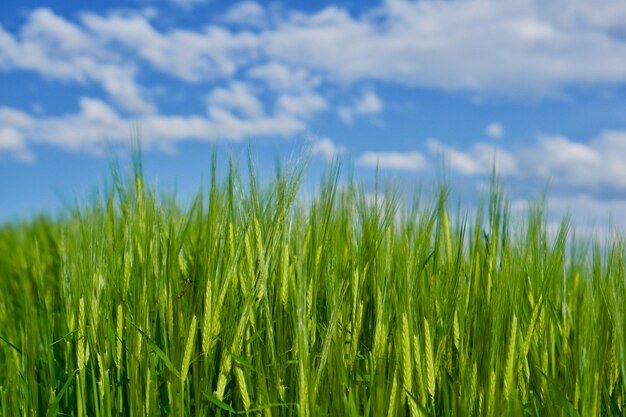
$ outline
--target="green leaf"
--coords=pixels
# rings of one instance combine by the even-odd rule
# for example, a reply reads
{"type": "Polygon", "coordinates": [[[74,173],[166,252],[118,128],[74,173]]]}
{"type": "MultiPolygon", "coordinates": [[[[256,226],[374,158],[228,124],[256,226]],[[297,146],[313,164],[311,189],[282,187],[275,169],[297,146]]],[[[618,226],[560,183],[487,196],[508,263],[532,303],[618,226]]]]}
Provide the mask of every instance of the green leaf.
{"type": "Polygon", "coordinates": [[[2,336],[0,336],[0,340],[4,341],[6,343],[11,347],[17,351],[18,353],[22,354],[22,351],[18,347],[2,336]]]}
{"type": "Polygon", "coordinates": [[[410,400],[417,406],[420,411],[426,415],[428,415],[428,410],[421,405],[418,400],[412,393],[405,389],[405,392],[410,400]]]}
{"type": "Polygon", "coordinates": [[[181,376],[179,372],[168,357],[163,350],[146,335],[141,329],[131,322],[131,323],[137,330],[146,340],[149,346],[164,363],[169,370],[176,376],[177,376],[180,380],[181,376]]]}
{"type": "Polygon", "coordinates": [[[231,352],[231,356],[235,362],[243,367],[250,369],[252,371],[256,372],[256,368],[248,361],[243,357],[235,354],[231,352]]]}
{"type": "Polygon", "coordinates": [[[53,417],[57,416],[59,404],[62,398],[69,386],[73,380],[78,370],[75,370],[70,376],[65,383],[57,395],[52,392],[50,398],[50,403],[47,409],[46,417],[53,417]]]}
{"type": "Polygon", "coordinates": [[[205,393],[205,397],[206,396],[208,400],[221,409],[233,414],[237,414],[237,412],[229,405],[218,399],[214,394],[210,393],[205,393]]]}
{"type": "Polygon", "coordinates": [[[609,405],[610,403],[612,414],[619,417],[623,417],[623,414],[620,409],[615,399],[615,396],[610,394],[606,388],[606,386],[603,391],[606,398],[610,399],[609,400],[609,405]]]}
{"type": "Polygon", "coordinates": [[[238,414],[245,414],[256,413],[264,410],[269,408],[278,407],[280,407],[297,406],[297,404],[295,403],[271,403],[273,404],[268,404],[249,409],[247,412],[245,411],[237,413],[238,414]]]}

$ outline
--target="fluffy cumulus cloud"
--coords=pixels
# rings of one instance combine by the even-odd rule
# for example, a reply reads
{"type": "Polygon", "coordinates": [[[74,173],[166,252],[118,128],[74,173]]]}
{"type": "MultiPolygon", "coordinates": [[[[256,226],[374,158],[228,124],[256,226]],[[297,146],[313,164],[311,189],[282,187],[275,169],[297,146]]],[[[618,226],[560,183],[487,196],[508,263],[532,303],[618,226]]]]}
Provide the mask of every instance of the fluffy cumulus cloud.
{"type": "Polygon", "coordinates": [[[482,176],[489,175],[494,167],[497,172],[512,179],[548,181],[561,190],[591,193],[597,195],[609,193],[626,196],[626,131],[604,131],[587,141],[581,142],[559,135],[538,134],[534,140],[529,143],[506,148],[483,142],[478,142],[464,148],[449,146],[436,139],[428,139],[425,144],[428,158],[418,152],[407,153],[389,152],[378,153],[370,152],[364,153],[358,160],[362,165],[375,166],[379,160],[379,167],[395,169],[421,169],[428,166],[427,161],[442,158],[453,171],[469,176],[482,176]]]}
{"type": "Polygon", "coordinates": [[[573,216],[574,224],[581,226],[576,229],[578,233],[583,235],[594,234],[599,237],[604,237],[601,235],[617,230],[609,226],[611,222],[623,232],[626,232],[626,218],[621,214],[626,213],[626,198],[603,199],[599,199],[587,193],[579,193],[571,195],[552,196],[549,201],[549,208],[559,213],[569,213],[573,216]]]}
{"type": "Polygon", "coordinates": [[[266,23],[267,15],[265,9],[257,3],[253,1],[244,1],[231,7],[222,19],[226,22],[238,24],[246,26],[257,27],[263,27],[266,23]]]}
{"type": "Polygon", "coordinates": [[[379,113],[383,110],[384,105],[382,101],[376,93],[372,91],[366,91],[350,106],[340,106],[338,110],[338,114],[340,118],[344,123],[349,125],[353,124],[355,116],[371,115],[375,115],[379,113]]]}
{"type": "Polygon", "coordinates": [[[114,52],[101,47],[94,38],[85,28],[64,19],[48,9],[36,9],[29,15],[26,23],[16,36],[9,33],[0,25],[0,69],[8,70],[15,69],[33,71],[45,77],[73,82],[83,85],[90,82],[98,84],[121,108],[138,113],[148,113],[154,111],[154,106],[142,96],[141,87],[135,82],[136,68],[132,63],[121,60],[114,52]]]}
{"type": "Polygon", "coordinates": [[[505,131],[503,125],[498,122],[492,122],[487,125],[485,129],[485,133],[491,138],[495,139],[499,139],[503,137],[505,131]]]}
{"type": "Polygon", "coordinates": [[[322,71],[344,81],[372,79],[407,85],[420,85],[455,90],[461,89],[502,94],[550,94],[570,84],[583,83],[617,83],[626,80],[626,63],[621,58],[626,52],[623,27],[615,16],[626,15],[626,5],[607,0],[596,2],[553,0],[549,1],[527,0],[512,2],[494,2],[490,0],[478,0],[442,2],[433,0],[420,1],[388,0],[376,9],[355,17],[340,7],[332,6],[311,14],[294,13],[263,34],[267,53],[282,61],[322,71]]]}
{"type": "Polygon", "coordinates": [[[494,166],[499,173],[506,175],[515,175],[518,171],[518,163],[514,155],[509,151],[481,142],[476,143],[467,150],[461,150],[445,145],[441,142],[435,139],[428,139],[426,146],[430,153],[434,157],[443,156],[445,162],[454,170],[466,175],[484,175],[490,173],[494,166]]]}
{"type": "Polygon", "coordinates": [[[286,94],[280,96],[277,101],[277,107],[281,112],[307,118],[318,112],[325,110],[328,106],[326,99],[317,93],[307,92],[294,95],[286,94]]]}
{"type": "Polygon", "coordinates": [[[610,189],[621,192],[626,194],[626,131],[605,131],[585,143],[576,141],[561,135],[540,135],[535,143],[531,146],[519,149],[519,158],[529,169],[525,175],[538,175],[551,179],[555,184],[563,187],[578,188],[594,191],[610,189]]]}
{"type": "Polygon", "coordinates": [[[339,156],[344,154],[348,151],[344,146],[336,144],[332,139],[328,138],[321,138],[313,142],[311,146],[310,151],[313,156],[319,156],[326,160],[326,161],[330,161],[339,156]]]}
{"type": "MultiPolygon", "coordinates": [[[[580,193],[556,194],[552,193],[546,202],[548,211],[547,230],[551,236],[556,236],[564,216],[568,216],[571,220],[570,225],[570,234],[574,234],[579,238],[591,238],[598,239],[601,244],[606,242],[606,238],[612,238],[617,234],[622,234],[626,232],[626,219],[623,215],[626,211],[626,198],[601,198],[585,192],[580,193]]],[[[526,217],[529,209],[536,205],[536,198],[533,197],[529,199],[520,198],[512,200],[510,207],[513,221],[520,221],[526,217]]]]}
{"type": "Polygon", "coordinates": [[[101,44],[103,48],[113,50],[121,49],[132,57],[138,57],[146,64],[159,71],[187,82],[207,81],[232,77],[240,66],[249,62],[254,52],[260,45],[261,39],[254,34],[245,32],[237,33],[220,26],[207,26],[200,30],[179,29],[167,31],[159,31],[145,15],[115,13],[104,15],[89,13],[83,15],[81,19],[83,24],[101,44]]]}
{"type": "Polygon", "coordinates": [[[247,75],[252,79],[261,81],[274,91],[294,91],[311,90],[318,86],[321,82],[321,77],[312,75],[307,69],[292,67],[279,62],[272,61],[268,63],[253,66],[248,71],[247,75]]]}
{"type": "Polygon", "coordinates": [[[236,111],[248,116],[255,117],[261,115],[263,111],[263,103],[251,92],[249,87],[245,84],[240,82],[233,82],[226,88],[217,88],[207,96],[207,101],[210,106],[214,106],[236,111]]]}
{"type": "Polygon", "coordinates": [[[14,128],[6,126],[0,126],[0,158],[4,155],[8,155],[23,162],[34,162],[34,157],[31,152],[28,151],[25,145],[23,138],[18,130],[14,128]]]}
{"type": "Polygon", "coordinates": [[[143,134],[143,144],[148,147],[168,147],[183,139],[207,141],[222,140],[239,141],[248,138],[267,136],[287,136],[304,130],[305,125],[302,121],[287,114],[257,115],[250,117],[239,116],[231,112],[228,107],[209,106],[206,115],[177,116],[150,114],[130,119],[122,116],[113,108],[101,100],[89,98],[81,98],[79,112],[61,116],[38,118],[18,110],[4,107],[0,108],[0,126],[12,135],[3,140],[5,147],[17,148],[24,145],[24,141],[43,143],[74,151],[84,150],[93,152],[99,150],[103,144],[127,143],[129,136],[129,127],[134,123],[139,123],[143,134]]]}
{"type": "MultiPolygon", "coordinates": [[[[144,65],[185,82],[224,80],[249,69],[250,75],[273,80],[274,85],[292,83],[313,73],[329,82],[383,81],[394,84],[502,94],[551,94],[569,85],[596,83],[613,84],[626,82],[626,40],[622,17],[626,16],[626,3],[604,0],[592,3],[582,0],[522,0],[514,2],[494,2],[490,0],[438,1],[389,0],[358,15],[337,6],[329,6],[313,12],[273,11],[251,1],[236,4],[221,17],[207,18],[206,25],[195,28],[160,28],[155,25],[150,14],[137,12],[82,13],[77,20],[66,19],[45,8],[33,10],[17,34],[12,34],[0,26],[0,67],[36,71],[43,75],[81,83],[92,82],[100,84],[119,105],[139,113],[153,110],[136,81],[139,66],[144,65]],[[242,27],[232,27],[233,23],[246,24],[242,27]]],[[[196,0],[178,0],[185,4],[193,4],[196,0]]]]}
{"type": "Polygon", "coordinates": [[[609,194],[626,196],[626,131],[606,131],[585,142],[578,142],[561,135],[552,135],[540,134],[530,143],[507,148],[496,146],[492,143],[478,142],[464,148],[447,145],[436,139],[428,139],[425,143],[425,152],[418,150],[407,152],[388,151],[380,152],[365,152],[356,159],[357,164],[367,167],[378,167],[387,169],[416,171],[428,169],[434,166],[434,162],[442,158],[451,170],[465,176],[488,176],[495,167],[497,173],[514,180],[542,182],[548,181],[561,192],[588,193],[597,197],[609,194]]]}

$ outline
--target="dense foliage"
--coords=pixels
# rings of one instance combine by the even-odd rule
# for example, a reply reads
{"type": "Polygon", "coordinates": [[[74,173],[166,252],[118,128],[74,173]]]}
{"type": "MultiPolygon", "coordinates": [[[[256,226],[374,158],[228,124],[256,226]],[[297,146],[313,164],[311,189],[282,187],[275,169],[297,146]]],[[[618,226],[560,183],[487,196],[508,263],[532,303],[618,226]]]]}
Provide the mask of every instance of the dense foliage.
{"type": "Polygon", "coordinates": [[[266,187],[258,187],[254,174],[243,180],[233,167],[221,180],[213,171],[211,183],[187,208],[143,185],[139,160],[128,182],[114,172],[112,184],[102,197],[55,220],[44,217],[0,228],[0,414],[34,416],[203,416],[241,414],[272,416],[379,416],[622,415],[626,407],[626,305],[625,244],[618,237],[602,245],[572,239],[566,219],[556,232],[548,233],[541,203],[530,208],[523,222],[511,221],[503,193],[495,180],[477,215],[450,215],[445,183],[440,185],[427,201],[399,199],[391,190],[369,194],[356,184],[339,186],[337,169],[332,169],[313,200],[297,196],[302,166],[278,174],[266,187]]]}

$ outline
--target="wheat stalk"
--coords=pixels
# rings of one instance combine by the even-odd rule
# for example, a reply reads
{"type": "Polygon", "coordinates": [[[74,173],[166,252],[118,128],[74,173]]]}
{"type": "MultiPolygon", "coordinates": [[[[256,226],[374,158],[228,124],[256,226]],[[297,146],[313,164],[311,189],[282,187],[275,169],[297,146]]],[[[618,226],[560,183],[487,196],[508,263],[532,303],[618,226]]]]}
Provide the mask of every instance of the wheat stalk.
{"type": "Polygon", "coordinates": [[[187,340],[185,347],[183,359],[181,367],[181,378],[183,382],[185,381],[187,376],[190,364],[192,352],[193,352],[194,343],[196,332],[197,320],[195,315],[194,315],[191,322],[188,333],[187,340]]]}
{"type": "Polygon", "coordinates": [[[122,364],[121,360],[122,358],[123,346],[123,333],[124,329],[123,312],[123,307],[120,302],[117,307],[116,322],[116,363],[119,368],[122,364]]]}
{"type": "Polygon", "coordinates": [[[397,370],[397,366],[394,370],[392,381],[391,392],[389,398],[389,402],[387,414],[387,417],[392,417],[396,415],[395,408],[397,400],[397,387],[398,383],[397,370]]]}
{"type": "Polygon", "coordinates": [[[430,398],[434,400],[435,394],[436,384],[436,380],[434,359],[434,355],[431,336],[430,327],[427,319],[424,317],[425,348],[426,361],[427,377],[427,385],[428,391],[430,398]]]}
{"type": "Polygon", "coordinates": [[[206,285],[204,301],[204,312],[202,320],[202,327],[201,332],[202,338],[201,342],[202,350],[202,355],[207,355],[212,345],[212,340],[213,336],[212,332],[213,328],[212,313],[212,297],[213,293],[211,280],[209,278],[206,285]]]}
{"type": "Polygon", "coordinates": [[[513,388],[513,377],[515,358],[515,351],[517,335],[517,318],[514,313],[512,321],[508,347],[507,352],[505,370],[503,391],[504,399],[508,401],[510,393],[513,388]]]}

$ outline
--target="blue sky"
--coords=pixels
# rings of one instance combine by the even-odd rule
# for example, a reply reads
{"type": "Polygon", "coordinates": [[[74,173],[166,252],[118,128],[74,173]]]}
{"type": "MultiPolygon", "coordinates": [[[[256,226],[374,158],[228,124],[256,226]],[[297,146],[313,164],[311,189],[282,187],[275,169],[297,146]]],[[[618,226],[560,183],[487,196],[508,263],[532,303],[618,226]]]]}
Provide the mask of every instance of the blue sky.
{"type": "Polygon", "coordinates": [[[626,227],[626,143],[626,2],[607,0],[520,0],[513,2],[481,0],[408,0],[329,2],[222,2],[201,0],[123,1],[0,2],[0,221],[21,218],[43,210],[57,212],[66,202],[89,194],[108,172],[107,150],[126,150],[132,125],[140,125],[148,177],[187,196],[207,175],[212,146],[217,146],[222,154],[244,155],[249,144],[256,151],[260,169],[272,167],[276,153],[286,159],[309,147],[312,154],[310,176],[316,176],[328,160],[340,155],[365,183],[372,181],[377,163],[383,174],[410,186],[433,177],[442,154],[455,184],[467,195],[475,195],[491,170],[494,154],[498,172],[507,179],[514,208],[521,207],[550,183],[550,205],[557,214],[571,209],[578,224],[605,220],[610,212],[619,226],[626,227]]]}

